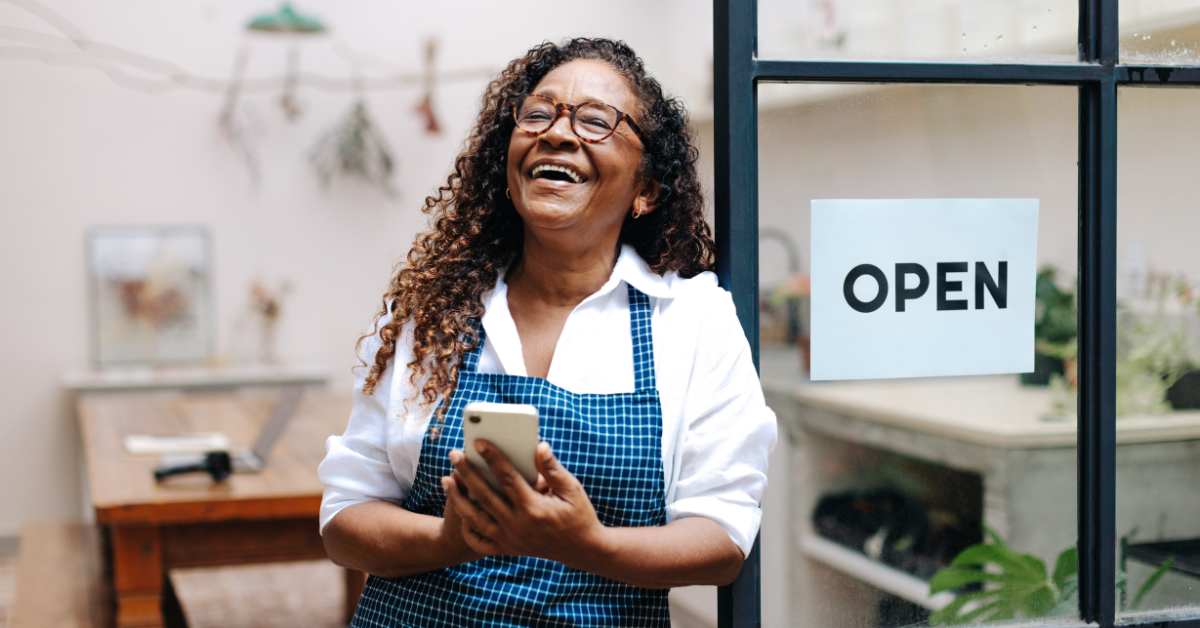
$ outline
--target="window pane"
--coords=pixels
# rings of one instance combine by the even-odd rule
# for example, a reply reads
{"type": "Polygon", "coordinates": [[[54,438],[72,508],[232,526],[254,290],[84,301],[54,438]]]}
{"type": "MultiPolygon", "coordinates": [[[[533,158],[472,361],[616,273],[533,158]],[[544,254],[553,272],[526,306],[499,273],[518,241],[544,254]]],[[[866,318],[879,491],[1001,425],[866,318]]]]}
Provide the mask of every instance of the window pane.
{"type": "Polygon", "coordinates": [[[1200,63],[1200,0],[1121,0],[1119,4],[1120,38],[1120,63],[1125,64],[1164,65],[1195,64],[1200,63]]]}
{"type": "Polygon", "coordinates": [[[1195,165],[1200,162],[1200,123],[1194,114],[1200,107],[1200,93],[1193,90],[1123,88],[1119,94],[1118,264],[1117,461],[1117,535],[1125,542],[1117,557],[1127,574],[1121,612],[1139,620],[1159,619],[1164,613],[1200,617],[1200,418],[1200,246],[1200,209],[1195,192],[1195,165]]]}
{"type": "MultiPolygon", "coordinates": [[[[988,549],[996,560],[1030,554],[1046,568],[1023,579],[1024,585],[1048,584],[1047,602],[1010,620],[1025,624],[1045,616],[1077,617],[1077,598],[1049,582],[1058,557],[1076,544],[1076,442],[1071,357],[1077,265],[1077,91],[1073,88],[1010,86],[845,86],[788,84],[760,86],[759,146],[762,379],[784,435],[774,456],[787,457],[790,473],[773,475],[763,509],[788,509],[790,521],[763,523],[764,583],[775,577],[790,578],[785,594],[771,595],[764,584],[764,622],[807,627],[892,627],[924,622],[958,596],[979,591],[978,584],[931,596],[928,580],[969,547],[989,541],[989,529],[1007,545],[988,549]],[[813,199],[956,199],[1039,199],[1036,264],[1056,270],[1058,320],[1067,335],[1044,347],[1067,361],[1045,357],[1045,367],[1025,379],[1042,385],[1023,385],[1018,374],[810,382],[806,374],[808,351],[822,331],[810,327],[812,250],[810,204],[813,199]]],[[[989,602],[1016,590],[993,592],[989,602]]]]}
{"type": "Polygon", "coordinates": [[[1078,4],[1075,0],[806,0],[759,0],[759,58],[770,59],[992,60],[1073,63],[1077,61],[1078,4]]]}

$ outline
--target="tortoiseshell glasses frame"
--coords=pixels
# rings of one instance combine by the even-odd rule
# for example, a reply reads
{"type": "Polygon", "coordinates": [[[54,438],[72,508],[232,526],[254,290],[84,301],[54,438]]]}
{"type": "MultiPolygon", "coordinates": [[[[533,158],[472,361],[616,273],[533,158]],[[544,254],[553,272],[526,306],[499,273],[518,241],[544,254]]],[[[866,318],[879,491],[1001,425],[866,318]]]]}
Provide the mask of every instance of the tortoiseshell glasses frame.
{"type": "MultiPolygon", "coordinates": [[[[590,143],[598,143],[610,138],[623,120],[638,138],[642,138],[642,131],[630,116],[609,104],[598,101],[589,101],[575,105],[559,102],[552,98],[537,94],[531,94],[512,101],[509,105],[512,117],[518,129],[528,136],[540,136],[549,130],[565,109],[570,115],[572,132],[583,141],[590,143]],[[541,117],[535,120],[528,115],[522,120],[520,112],[526,109],[530,103],[543,103],[553,105],[554,111],[553,117],[541,117]],[[600,114],[580,122],[579,115],[580,110],[600,114]],[[580,124],[585,125],[581,133],[580,124]]],[[[549,110],[538,110],[539,113],[549,114],[549,110]]]]}

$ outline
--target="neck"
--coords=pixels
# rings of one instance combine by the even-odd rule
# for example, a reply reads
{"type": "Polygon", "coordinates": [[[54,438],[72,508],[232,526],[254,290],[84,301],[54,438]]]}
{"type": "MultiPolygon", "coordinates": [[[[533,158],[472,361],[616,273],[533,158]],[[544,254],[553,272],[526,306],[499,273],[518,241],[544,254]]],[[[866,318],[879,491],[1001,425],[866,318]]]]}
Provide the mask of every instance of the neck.
{"type": "Polygon", "coordinates": [[[610,277],[620,250],[616,242],[607,243],[581,251],[577,247],[565,248],[549,246],[527,231],[524,243],[522,257],[505,278],[511,294],[514,289],[553,307],[573,308],[604,285],[610,277]]]}

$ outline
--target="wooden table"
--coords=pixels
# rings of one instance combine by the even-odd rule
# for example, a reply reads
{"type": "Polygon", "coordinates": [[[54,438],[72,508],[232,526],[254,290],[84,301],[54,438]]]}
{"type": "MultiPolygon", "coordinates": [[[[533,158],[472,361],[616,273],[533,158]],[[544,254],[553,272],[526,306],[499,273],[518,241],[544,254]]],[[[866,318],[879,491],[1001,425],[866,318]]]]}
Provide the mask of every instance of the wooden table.
{"type": "MultiPolygon", "coordinates": [[[[317,528],[322,486],[317,478],[317,466],[325,455],[324,442],[329,435],[343,433],[351,405],[351,396],[309,392],[271,453],[266,469],[256,474],[238,474],[216,485],[204,474],[177,476],[157,485],[152,476],[158,457],[128,455],[122,441],[127,434],[176,434],[218,431],[228,435],[234,449],[250,447],[271,410],[278,392],[204,393],[177,392],[93,393],[80,396],[78,410],[92,501],[98,523],[109,530],[117,626],[164,626],[164,599],[168,613],[175,608],[166,575],[169,569],[179,568],[319,559],[327,557],[317,528]]],[[[366,576],[347,570],[347,611],[352,611],[366,576]]]]}

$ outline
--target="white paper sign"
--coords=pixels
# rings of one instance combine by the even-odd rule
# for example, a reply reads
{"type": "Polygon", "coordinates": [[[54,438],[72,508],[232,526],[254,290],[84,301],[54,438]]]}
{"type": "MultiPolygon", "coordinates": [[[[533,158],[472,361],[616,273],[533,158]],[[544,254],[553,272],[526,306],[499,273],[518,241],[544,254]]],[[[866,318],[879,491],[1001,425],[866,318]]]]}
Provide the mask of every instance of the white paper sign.
{"type": "Polygon", "coordinates": [[[823,380],[1016,373],[1033,371],[1038,199],[916,199],[908,200],[812,200],[811,351],[811,379],[823,380]]]}

